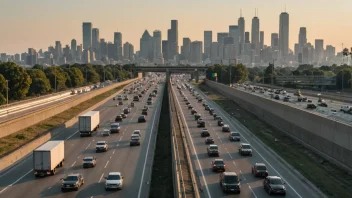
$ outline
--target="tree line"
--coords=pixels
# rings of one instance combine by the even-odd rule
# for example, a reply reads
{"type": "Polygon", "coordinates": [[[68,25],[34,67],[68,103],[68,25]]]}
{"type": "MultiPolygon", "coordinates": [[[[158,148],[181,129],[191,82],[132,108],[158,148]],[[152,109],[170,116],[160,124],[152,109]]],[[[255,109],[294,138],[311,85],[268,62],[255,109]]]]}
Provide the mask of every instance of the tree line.
{"type": "Polygon", "coordinates": [[[133,72],[133,65],[109,65],[105,66],[86,64],[80,64],[44,67],[41,65],[35,65],[31,68],[26,69],[12,62],[0,62],[0,105],[6,104],[7,80],[8,82],[8,95],[9,101],[20,100],[24,98],[48,94],[58,91],[62,91],[87,85],[99,83],[104,81],[104,72],[105,74],[105,80],[120,80],[120,81],[132,78],[133,72]]]}

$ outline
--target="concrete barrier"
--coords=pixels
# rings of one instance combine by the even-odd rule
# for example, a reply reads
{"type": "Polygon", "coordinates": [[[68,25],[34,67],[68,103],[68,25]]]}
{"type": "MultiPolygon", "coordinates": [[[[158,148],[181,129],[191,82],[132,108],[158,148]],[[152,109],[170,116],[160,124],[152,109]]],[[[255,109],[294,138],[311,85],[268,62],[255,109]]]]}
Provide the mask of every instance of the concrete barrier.
{"type": "Polygon", "coordinates": [[[113,89],[117,87],[125,85],[130,83],[139,79],[139,78],[132,79],[101,88],[91,92],[88,92],[79,96],[66,100],[61,103],[54,105],[45,109],[41,109],[30,114],[25,115],[21,117],[16,118],[7,122],[0,124],[0,138],[4,137],[25,128],[29,127],[33,125],[49,118],[60,113],[77,105],[85,101],[103,93],[113,89]]]}
{"type": "Polygon", "coordinates": [[[307,110],[298,109],[285,104],[284,102],[276,101],[251,94],[245,91],[231,88],[225,85],[207,80],[204,82],[211,88],[219,92],[228,98],[234,101],[266,122],[276,127],[309,146],[327,158],[332,159],[339,164],[352,168],[352,127],[343,123],[321,116],[317,113],[314,113],[307,110]]]}
{"type": "Polygon", "coordinates": [[[78,116],[83,114],[87,112],[95,109],[99,106],[110,100],[117,94],[121,93],[123,91],[123,87],[122,89],[118,91],[118,92],[99,102],[85,110],[79,113],[79,115],[73,118],[61,125],[57,127],[46,132],[46,133],[30,142],[24,145],[18,149],[11,153],[2,157],[1,156],[0,165],[0,172],[7,168],[16,163],[23,158],[28,155],[35,149],[51,139],[58,135],[66,128],[70,127],[75,124],[78,120],[78,116]]]}

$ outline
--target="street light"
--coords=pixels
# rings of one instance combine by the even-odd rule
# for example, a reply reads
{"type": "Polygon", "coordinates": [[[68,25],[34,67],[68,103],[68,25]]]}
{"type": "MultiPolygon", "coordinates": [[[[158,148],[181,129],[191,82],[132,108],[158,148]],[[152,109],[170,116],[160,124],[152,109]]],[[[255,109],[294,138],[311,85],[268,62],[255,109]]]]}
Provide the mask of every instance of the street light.
{"type": "Polygon", "coordinates": [[[9,102],[8,97],[9,83],[8,84],[9,80],[6,80],[7,85],[6,96],[7,100],[6,98],[7,103],[7,107],[9,102]]]}

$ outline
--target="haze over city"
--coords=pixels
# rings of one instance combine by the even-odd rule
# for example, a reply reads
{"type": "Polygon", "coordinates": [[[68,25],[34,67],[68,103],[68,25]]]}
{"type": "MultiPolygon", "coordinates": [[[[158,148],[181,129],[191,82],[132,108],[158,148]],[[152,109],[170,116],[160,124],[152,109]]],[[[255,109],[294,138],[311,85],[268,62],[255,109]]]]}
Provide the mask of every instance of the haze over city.
{"type": "Polygon", "coordinates": [[[289,46],[292,51],[298,40],[299,27],[307,27],[307,40],[314,44],[314,39],[324,39],[325,44],[336,47],[336,52],[341,51],[342,43],[347,47],[352,46],[352,29],[347,21],[352,6],[352,2],[348,0],[342,0],[337,3],[327,0],[295,1],[291,0],[282,1],[278,0],[257,1],[249,0],[231,1],[227,0],[207,1],[201,0],[187,1],[183,0],[173,1],[152,0],[148,1],[137,0],[123,1],[116,1],[112,0],[98,1],[87,0],[63,1],[54,0],[50,1],[29,0],[20,0],[16,1],[2,0],[0,5],[3,9],[0,13],[0,23],[3,28],[0,34],[0,52],[12,54],[24,52],[30,47],[38,50],[42,48],[46,50],[49,45],[54,45],[56,40],[60,40],[62,44],[69,44],[72,38],[77,39],[77,43],[82,43],[82,22],[88,21],[100,30],[100,37],[110,41],[113,40],[113,32],[120,31],[123,35],[123,42],[128,41],[134,45],[136,51],[140,49],[139,40],[145,29],[152,31],[158,29],[162,31],[162,40],[167,38],[167,30],[170,26],[170,20],[174,19],[178,20],[178,39],[181,47],[182,37],[188,37],[193,41],[197,40],[203,41],[203,30],[213,30],[213,40],[216,40],[216,32],[227,32],[229,25],[237,25],[237,21],[240,16],[240,9],[242,9],[242,14],[246,21],[245,31],[251,31],[251,21],[255,14],[255,9],[258,8],[258,16],[260,20],[260,30],[265,32],[264,45],[270,45],[270,34],[279,30],[279,14],[286,9],[290,16],[289,39],[289,46]]]}

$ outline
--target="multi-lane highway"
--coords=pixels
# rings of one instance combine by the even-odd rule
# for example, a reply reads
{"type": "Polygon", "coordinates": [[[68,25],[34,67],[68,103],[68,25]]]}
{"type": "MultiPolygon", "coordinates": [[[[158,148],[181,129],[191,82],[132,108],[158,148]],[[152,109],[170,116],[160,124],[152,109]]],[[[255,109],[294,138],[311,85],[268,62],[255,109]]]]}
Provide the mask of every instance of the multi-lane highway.
{"type": "Polygon", "coordinates": [[[198,128],[194,117],[184,101],[184,97],[177,91],[176,86],[172,86],[176,95],[176,101],[183,115],[183,118],[186,124],[186,132],[192,156],[192,161],[195,173],[198,177],[198,183],[202,190],[201,196],[211,198],[234,196],[235,197],[250,197],[257,198],[270,197],[263,188],[263,179],[254,177],[251,173],[251,166],[255,163],[262,163],[266,164],[270,176],[279,176],[284,180],[287,191],[286,197],[299,198],[305,197],[314,198],[319,198],[323,196],[298,176],[283,163],[278,158],[278,156],[269,151],[263,143],[259,142],[246,128],[233,118],[232,118],[216,104],[210,100],[198,88],[197,91],[215,111],[219,115],[223,118],[225,124],[229,124],[231,131],[238,131],[241,135],[241,142],[248,143],[252,146],[253,156],[251,157],[240,156],[238,152],[239,142],[230,142],[228,133],[221,132],[221,127],[217,126],[217,122],[205,109],[201,103],[197,101],[193,95],[186,89],[181,89],[193,107],[201,114],[206,124],[205,126],[215,141],[214,143],[219,146],[220,157],[208,157],[207,152],[207,145],[205,143],[205,138],[201,137],[201,132],[202,128],[198,128]],[[241,195],[224,194],[222,191],[219,184],[219,173],[212,172],[211,167],[211,161],[217,158],[223,159],[226,165],[226,172],[236,172],[241,177],[241,195]]]}
{"type": "MultiPolygon", "coordinates": [[[[328,106],[329,107],[325,107],[319,106],[318,97],[308,96],[307,98],[312,101],[313,104],[316,104],[317,108],[309,110],[310,112],[314,113],[318,113],[322,116],[332,119],[351,125],[352,123],[352,115],[347,113],[344,113],[340,111],[341,107],[342,106],[347,104],[337,101],[333,101],[328,99],[324,99],[324,96],[322,96],[322,100],[323,98],[328,106]]],[[[279,95],[281,103],[286,95],[291,97],[289,102],[284,102],[285,104],[290,105],[293,107],[302,109],[306,109],[308,103],[306,102],[298,102],[297,100],[297,96],[296,96],[292,93],[287,92],[287,94],[285,95],[281,94],[275,94],[274,92],[274,96],[279,95]]],[[[271,98],[270,93],[266,91],[262,93],[261,94],[259,90],[251,90],[247,89],[248,93],[251,93],[261,97],[271,98]]],[[[238,86],[237,89],[245,90],[245,88],[241,86],[238,86]]],[[[271,99],[274,100],[276,99],[271,99]]]]}
{"type": "Polygon", "coordinates": [[[149,191],[149,185],[157,131],[164,85],[158,85],[158,94],[153,100],[153,104],[149,105],[150,109],[146,123],[138,123],[137,120],[140,115],[149,95],[154,89],[156,85],[153,85],[143,96],[140,102],[135,102],[135,106],[121,124],[121,132],[111,134],[111,136],[102,136],[100,131],[105,128],[110,129],[110,125],[118,114],[122,113],[122,109],[132,102],[133,95],[130,93],[128,102],[124,100],[124,105],[116,107],[117,101],[110,100],[96,109],[100,112],[100,128],[98,132],[94,133],[92,137],[80,137],[77,124],[67,129],[63,129],[63,133],[53,139],[57,140],[65,140],[65,162],[64,167],[58,169],[56,175],[42,178],[35,178],[33,171],[32,156],[30,155],[17,165],[0,175],[0,197],[80,197],[84,198],[91,197],[135,197],[137,198],[148,197],[149,191]],[[84,176],[85,183],[78,191],[66,192],[61,192],[61,178],[70,173],[80,173],[84,176]],[[121,172],[124,177],[123,189],[118,191],[106,191],[104,178],[110,172],[121,172]],[[141,130],[142,136],[140,146],[130,147],[130,137],[134,130],[141,130]],[[82,159],[88,156],[94,156],[97,160],[97,166],[93,168],[83,169],[82,164],[82,159]],[[107,140],[109,148],[108,152],[96,153],[95,150],[96,141],[107,140]]]}

